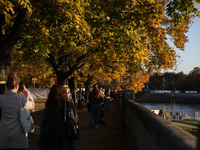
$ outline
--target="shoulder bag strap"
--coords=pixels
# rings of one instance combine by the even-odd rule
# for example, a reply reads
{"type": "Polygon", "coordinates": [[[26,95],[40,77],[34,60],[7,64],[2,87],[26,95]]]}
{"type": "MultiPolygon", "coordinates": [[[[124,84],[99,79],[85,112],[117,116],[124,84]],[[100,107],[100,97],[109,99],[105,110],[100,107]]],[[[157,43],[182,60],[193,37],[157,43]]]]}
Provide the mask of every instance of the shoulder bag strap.
{"type": "Polygon", "coordinates": [[[22,108],[21,99],[21,95],[19,95],[20,103],[20,111],[22,108]]]}
{"type": "Polygon", "coordinates": [[[64,122],[67,122],[67,118],[70,117],[69,112],[69,107],[68,102],[64,102],[64,122]]]}
{"type": "Polygon", "coordinates": [[[64,111],[64,122],[68,121],[67,120],[67,118],[66,111],[67,111],[66,102],[63,103],[65,104],[64,111]]]}

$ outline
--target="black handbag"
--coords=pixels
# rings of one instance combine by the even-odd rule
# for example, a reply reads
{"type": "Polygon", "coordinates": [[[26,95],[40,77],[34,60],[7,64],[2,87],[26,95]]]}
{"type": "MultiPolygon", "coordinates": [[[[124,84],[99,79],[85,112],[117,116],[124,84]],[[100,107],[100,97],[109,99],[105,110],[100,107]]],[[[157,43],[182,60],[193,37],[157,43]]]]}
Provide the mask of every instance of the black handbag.
{"type": "Polygon", "coordinates": [[[70,106],[72,105],[68,102],[65,102],[65,106],[64,117],[65,126],[67,137],[70,141],[79,139],[79,135],[78,122],[78,117],[76,112],[73,106],[70,106]]]}

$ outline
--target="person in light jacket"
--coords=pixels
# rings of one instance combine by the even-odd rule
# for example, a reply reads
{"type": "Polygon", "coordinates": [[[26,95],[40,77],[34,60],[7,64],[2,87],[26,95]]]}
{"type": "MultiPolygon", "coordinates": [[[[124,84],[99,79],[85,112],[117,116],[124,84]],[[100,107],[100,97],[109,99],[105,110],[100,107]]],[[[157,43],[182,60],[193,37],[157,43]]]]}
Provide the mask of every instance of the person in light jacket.
{"type": "MultiPolygon", "coordinates": [[[[16,149],[20,150],[28,148],[28,134],[24,132],[20,121],[20,102],[22,105],[22,107],[25,107],[29,109],[33,109],[34,105],[29,105],[31,106],[26,107],[27,102],[27,98],[23,95],[20,95],[17,93],[19,86],[20,79],[17,77],[17,73],[13,72],[11,72],[8,76],[6,83],[7,88],[8,90],[2,95],[0,95],[0,107],[2,111],[2,116],[0,122],[0,149],[7,149],[12,150],[16,149]]],[[[27,95],[31,93],[26,93],[27,95]]],[[[26,92],[28,91],[23,91],[26,92]]],[[[30,104],[29,102],[28,105],[30,104]]]]}

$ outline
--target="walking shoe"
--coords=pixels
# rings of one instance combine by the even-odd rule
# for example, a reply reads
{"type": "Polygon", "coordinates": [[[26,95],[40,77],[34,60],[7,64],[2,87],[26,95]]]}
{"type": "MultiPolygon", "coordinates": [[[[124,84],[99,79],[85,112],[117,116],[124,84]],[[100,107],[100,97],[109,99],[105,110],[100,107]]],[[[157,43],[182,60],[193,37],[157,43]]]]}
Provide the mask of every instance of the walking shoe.
{"type": "Polygon", "coordinates": [[[98,129],[100,127],[97,125],[95,125],[95,129],[98,129]]]}

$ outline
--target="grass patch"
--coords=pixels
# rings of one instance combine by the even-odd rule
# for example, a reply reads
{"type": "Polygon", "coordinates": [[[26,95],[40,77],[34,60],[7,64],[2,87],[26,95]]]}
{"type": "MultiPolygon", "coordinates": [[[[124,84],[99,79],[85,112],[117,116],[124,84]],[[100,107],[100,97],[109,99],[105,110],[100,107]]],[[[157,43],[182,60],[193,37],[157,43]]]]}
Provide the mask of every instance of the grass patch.
{"type": "Polygon", "coordinates": [[[34,108],[35,112],[38,111],[42,111],[45,107],[46,100],[35,100],[35,110],[34,108]]]}
{"type": "Polygon", "coordinates": [[[183,119],[185,120],[172,120],[175,122],[179,122],[189,124],[198,126],[200,123],[200,121],[188,119],[183,119]]]}
{"type": "Polygon", "coordinates": [[[34,121],[35,129],[34,133],[29,133],[29,139],[28,137],[29,143],[31,143],[35,142],[36,138],[35,140],[36,136],[38,136],[37,139],[39,139],[40,126],[42,118],[43,112],[43,111],[45,107],[46,100],[35,100],[35,105],[34,112],[31,113],[31,117],[32,116],[34,121]]]}
{"type": "Polygon", "coordinates": [[[195,136],[199,135],[198,134],[198,129],[194,129],[189,127],[181,126],[177,126],[188,132],[195,136]]]}

